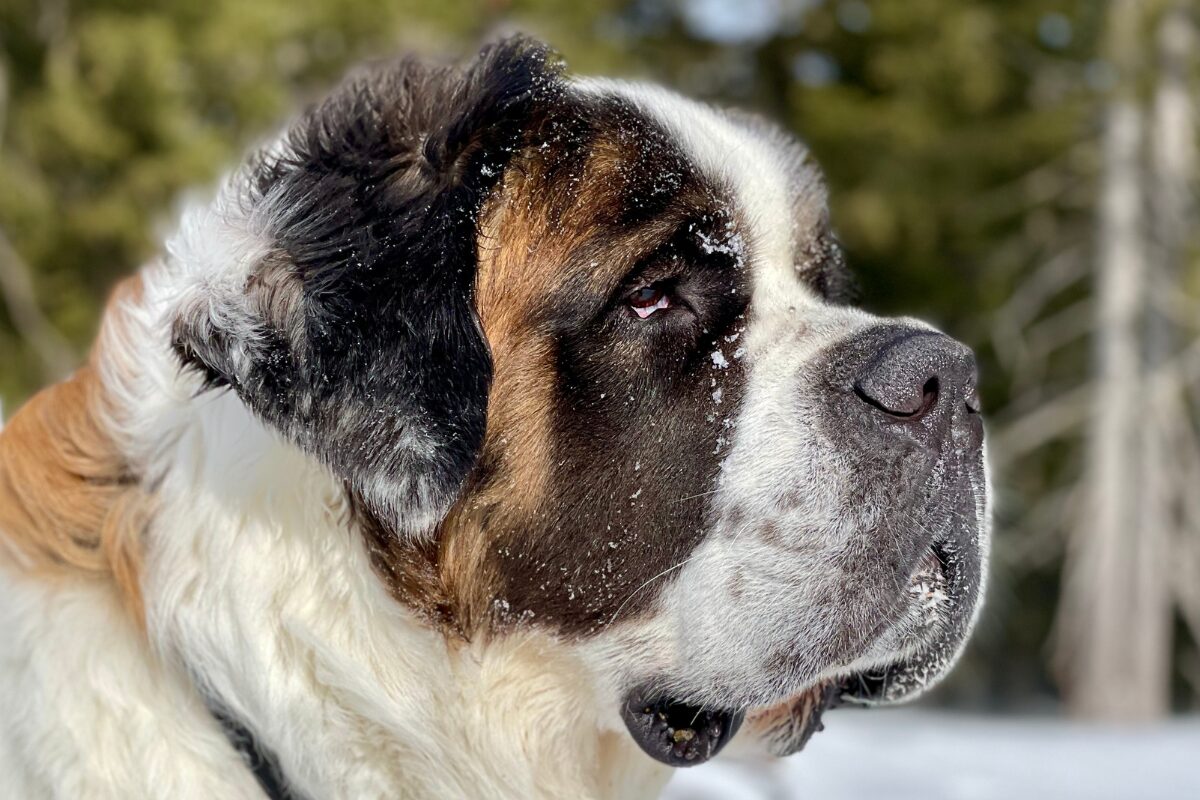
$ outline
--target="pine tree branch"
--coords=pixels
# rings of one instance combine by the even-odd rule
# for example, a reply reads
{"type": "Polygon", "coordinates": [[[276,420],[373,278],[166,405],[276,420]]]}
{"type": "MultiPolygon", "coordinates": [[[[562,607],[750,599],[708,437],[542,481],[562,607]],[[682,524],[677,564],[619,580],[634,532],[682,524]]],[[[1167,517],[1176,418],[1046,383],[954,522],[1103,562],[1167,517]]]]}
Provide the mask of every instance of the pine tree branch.
{"type": "Polygon", "coordinates": [[[60,334],[38,308],[29,268],[12,246],[5,232],[0,228],[0,291],[11,322],[19,337],[26,342],[40,361],[45,381],[56,381],[68,374],[77,365],[78,356],[67,340],[60,334]]]}

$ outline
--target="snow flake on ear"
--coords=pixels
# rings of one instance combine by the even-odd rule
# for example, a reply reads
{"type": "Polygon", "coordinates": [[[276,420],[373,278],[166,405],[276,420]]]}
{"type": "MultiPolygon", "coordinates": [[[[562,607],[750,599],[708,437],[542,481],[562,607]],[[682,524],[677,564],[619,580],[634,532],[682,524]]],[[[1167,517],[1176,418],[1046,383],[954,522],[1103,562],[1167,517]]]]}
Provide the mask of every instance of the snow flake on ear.
{"type": "Polygon", "coordinates": [[[729,362],[723,352],[719,348],[712,351],[710,355],[714,368],[721,369],[727,369],[729,366],[729,362]]]}
{"type": "Polygon", "coordinates": [[[718,236],[711,236],[700,230],[697,235],[702,252],[712,255],[718,254],[730,256],[734,261],[735,265],[740,266],[744,263],[745,249],[744,241],[739,233],[733,232],[724,237],[718,236]]]}
{"type": "MultiPolygon", "coordinates": [[[[708,227],[715,220],[706,215],[700,222],[689,225],[689,230],[695,233],[700,251],[711,256],[725,256],[732,260],[735,267],[741,269],[745,264],[747,249],[745,241],[731,219],[725,218],[723,228],[714,230],[708,227]]],[[[723,212],[720,217],[726,216],[723,212]]]]}
{"type": "Polygon", "coordinates": [[[530,622],[536,617],[535,612],[529,609],[525,609],[518,612],[514,610],[508,600],[500,596],[492,600],[492,612],[497,622],[507,625],[518,625],[530,622]]]}

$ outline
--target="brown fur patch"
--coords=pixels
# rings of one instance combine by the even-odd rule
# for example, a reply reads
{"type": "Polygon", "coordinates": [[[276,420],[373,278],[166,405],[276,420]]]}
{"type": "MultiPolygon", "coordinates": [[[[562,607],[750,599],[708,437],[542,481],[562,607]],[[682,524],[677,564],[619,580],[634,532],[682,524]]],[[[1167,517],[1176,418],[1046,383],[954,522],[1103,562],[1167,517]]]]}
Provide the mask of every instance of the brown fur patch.
{"type": "Polygon", "coordinates": [[[659,217],[614,236],[622,169],[636,154],[628,143],[600,136],[592,141],[585,158],[577,160],[553,152],[517,160],[481,214],[476,305],[494,362],[481,474],[441,526],[443,575],[465,630],[473,630],[492,622],[503,626],[513,622],[503,604],[493,606],[500,583],[488,551],[502,545],[493,540],[494,531],[536,531],[532,518],[552,486],[554,463],[551,423],[554,411],[556,378],[553,346],[548,333],[536,325],[541,304],[570,281],[581,281],[597,291],[606,291],[642,256],[673,229],[677,220],[659,217]]]}
{"type": "Polygon", "coordinates": [[[550,425],[554,405],[555,367],[551,337],[534,323],[540,304],[568,281],[581,280],[596,287],[609,285],[674,228],[677,220],[658,218],[615,237],[609,232],[621,204],[614,192],[625,161],[636,153],[631,144],[597,137],[585,153],[565,155],[556,148],[533,150],[517,158],[480,213],[475,304],[492,355],[493,375],[480,468],[440,527],[436,547],[422,547],[400,542],[367,518],[362,521],[374,565],[397,598],[429,620],[464,634],[487,626],[500,611],[491,607],[498,581],[488,555],[496,545],[488,531],[521,529],[550,488],[553,460],[550,425]]]}
{"type": "MultiPolygon", "coordinates": [[[[98,347],[87,364],[65,381],[43,390],[18,411],[0,434],[0,544],[6,545],[19,569],[49,577],[91,576],[111,579],[129,611],[142,623],[143,607],[141,592],[142,537],[150,502],[106,427],[113,411],[97,366],[101,351],[98,347]]],[[[117,301],[140,294],[140,279],[130,279],[118,287],[105,320],[106,327],[120,325],[117,301]]]]}
{"type": "MultiPolygon", "coordinates": [[[[401,602],[448,630],[469,636],[533,619],[550,624],[567,617],[576,630],[590,630],[607,623],[618,609],[632,613],[654,596],[636,589],[678,557],[701,528],[697,521],[682,522],[665,500],[672,491],[691,496],[707,488],[709,477],[695,470],[702,485],[647,486],[645,505],[672,517],[658,525],[641,514],[636,487],[616,491],[614,464],[606,447],[625,452],[611,426],[605,434],[578,420],[569,424],[571,435],[582,436],[571,454],[564,445],[564,415],[574,419],[562,349],[563,330],[579,331],[583,313],[572,302],[601,305],[635,269],[713,207],[714,189],[694,177],[666,138],[647,143],[655,134],[630,111],[606,107],[569,113],[562,127],[552,120],[530,135],[531,146],[513,160],[479,216],[475,305],[491,354],[493,368],[484,442],[475,471],[439,529],[434,546],[418,546],[367,526],[367,541],[378,571],[401,602]],[[622,529],[607,535],[600,515],[618,521],[622,529]],[[679,524],[687,535],[655,535],[679,524]]],[[[620,378],[623,389],[643,374],[636,366],[648,357],[646,341],[613,340],[590,367],[620,378]]],[[[631,459],[623,481],[678,480],[679,470],[647,457],[648,470],[637,475],[631,459]]],[[[696,378],[698,401],[708,407],[712,391],[703,362],[696,378]]],[[[689,444],[704,453],[714,452],[709,432],[697,436],[679,427],[689,444]]]]}

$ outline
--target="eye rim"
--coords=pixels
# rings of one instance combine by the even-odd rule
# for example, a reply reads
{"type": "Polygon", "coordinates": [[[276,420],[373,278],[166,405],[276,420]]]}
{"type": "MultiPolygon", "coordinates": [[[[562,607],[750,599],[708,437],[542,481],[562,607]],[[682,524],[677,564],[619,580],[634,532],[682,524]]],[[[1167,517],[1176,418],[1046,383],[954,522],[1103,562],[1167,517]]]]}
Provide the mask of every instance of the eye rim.
{"type": "Polygon", "coordinates": [[[670,289],[664,281],[656,281],[642,284],[625,295],[625,302],[627,306],[639,320],[645,320],[659,313],[676,307],[677,301],[670,289]]]}

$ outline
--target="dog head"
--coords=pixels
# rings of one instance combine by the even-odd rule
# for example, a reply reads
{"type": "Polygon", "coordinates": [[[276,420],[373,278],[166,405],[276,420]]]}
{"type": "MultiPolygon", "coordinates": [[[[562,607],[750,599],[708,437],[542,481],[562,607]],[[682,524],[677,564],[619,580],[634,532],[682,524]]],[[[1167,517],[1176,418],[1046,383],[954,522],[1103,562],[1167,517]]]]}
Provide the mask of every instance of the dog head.
{"type": "Polygon", "coordinates": [[[840,698],[893,702],[928,686],[949,668],[969,631],[981,594],[987,545],[987,495],[974,361],[969,349],[918,321],[877,318],[848,305],[850,280],[829,223],[822,178],[801,145],[758,119],[708,108],[651,86],[564,78],[539,46],[515,39],[489,48],[465,71],[402,61],[377,66],[349,80],[243,169],[232,202],[268,246],[236,267],[220,264],[190,288],[174,313],[175,351],[213,385],[230,386],[249,408],[344,481],[379,577],[427,623],[459,636],[495,638],[532,625],[560,638],[595,662],[630,733],[649,754],[672,765],[705,761],[730,738],[746,712],[777,753],[797,749],[823,707],[840,698]]]}

